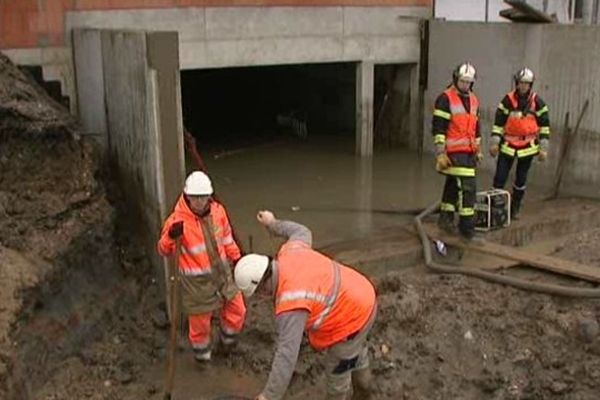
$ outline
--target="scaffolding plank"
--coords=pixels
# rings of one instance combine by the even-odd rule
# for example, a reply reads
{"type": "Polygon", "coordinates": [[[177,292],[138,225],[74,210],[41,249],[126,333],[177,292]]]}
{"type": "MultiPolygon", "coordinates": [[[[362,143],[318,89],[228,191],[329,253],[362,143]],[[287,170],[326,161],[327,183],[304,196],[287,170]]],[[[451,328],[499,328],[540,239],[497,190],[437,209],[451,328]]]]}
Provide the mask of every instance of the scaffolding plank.
{"type": "Polygon", "coordinates": [[[425,229],[428,235],[432,238],[440,240],[449,245],[463,248],[478,252],[495,256],[514,261],[520,264],[524,264],[535,268],[581,279],[594,282],[600,282],[600,268],[590,266],[546,255],[533,253],[517,248],[498,244],[491,242],[485,242],[478,244],[471,244],[466,242],[460,238],[446,233],[434,226],[426,225],[425,229]]]}

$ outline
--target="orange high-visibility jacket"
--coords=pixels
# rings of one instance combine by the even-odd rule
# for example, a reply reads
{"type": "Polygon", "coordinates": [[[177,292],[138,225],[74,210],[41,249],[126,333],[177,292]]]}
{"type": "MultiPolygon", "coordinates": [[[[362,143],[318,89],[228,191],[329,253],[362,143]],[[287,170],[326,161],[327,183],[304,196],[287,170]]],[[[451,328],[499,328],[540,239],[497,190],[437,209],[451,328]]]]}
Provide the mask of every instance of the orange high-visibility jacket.
{"type": "Polygon", "coordinates": [[[286,311],[305,310],[310,313],[305,326],[311,346],[319,352],[344,340],[364,327],[374,308],[376,299],[375,289],[368,279],[353,269],[342,265],[314,250],[303,241],[289,241],[283,245],[277,256],[278,268],[278,279],[275,297],[275,314],[278,315],[286,311]]]}
{"type": "Polygon", "coordinates": [[[469,112],[467,112],[459,95],[455,87],[450,87],[444,91],[449,100],[451,117],[446,136],[446,152],[450,154],[455,153],[477,153],[476,137],[479,102],[474,93],[469,93],[470,108],[469,112]]]}
{"type": "Polygon", "coordinates": [[[504,138],[506,142],[514,148],[519,149],[529,146],[531,142],[537,139],[540,128],[539,128],[536,117],[536,93],[532,93],[528,99],[529,104],[525,113],[518,111],[518,101],[515,90],[507,94],[512,106],[513,111],[509,113],[504,129],[504,138]]]}
{"type": "MultiPolygon", "coordinates": [[[[184,221],[184,232],[181,240],[182,250],[178,265],[182,274],[188,276],[208,275],[211,271],[211,265],[207,251],[205,240],[199,220],[189,207],[182,195],[179,199],[172,214],[166,220],[161,233],[161,237],[158,243],[158,251],[162,256],[167,256],[173,253],[175,249],[175,241],[170,238],[168,232],[174,222],[184,221]]],[[[241,256],[240,250],[233,238],[229,221],[224,206],[213,200],[210,206],[210,214],[215,231],[214,235],[216,240],[219,256],[224,260],[237,261],[241,256]]]]}

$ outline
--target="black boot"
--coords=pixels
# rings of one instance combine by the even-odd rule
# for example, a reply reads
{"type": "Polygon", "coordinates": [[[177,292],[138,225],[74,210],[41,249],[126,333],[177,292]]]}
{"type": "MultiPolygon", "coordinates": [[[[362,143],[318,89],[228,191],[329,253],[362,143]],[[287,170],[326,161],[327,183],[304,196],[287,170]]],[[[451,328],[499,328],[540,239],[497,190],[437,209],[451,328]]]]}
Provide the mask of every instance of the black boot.
{"type": "Polygon", "coordinates": [[[522,200],[524,196],[525,191],[524,190],[513,186],[513,189],[511,201],[511,220],[518,220],[521,207],[522,200]]]}
{"type": "Polygon", "coordinates": [[[454,212],[446,211],[441,211],[438,218],[438,227],[444,231],[451,234],[455,233],[456,229],[455,230],[454,219],[454,212]]]}

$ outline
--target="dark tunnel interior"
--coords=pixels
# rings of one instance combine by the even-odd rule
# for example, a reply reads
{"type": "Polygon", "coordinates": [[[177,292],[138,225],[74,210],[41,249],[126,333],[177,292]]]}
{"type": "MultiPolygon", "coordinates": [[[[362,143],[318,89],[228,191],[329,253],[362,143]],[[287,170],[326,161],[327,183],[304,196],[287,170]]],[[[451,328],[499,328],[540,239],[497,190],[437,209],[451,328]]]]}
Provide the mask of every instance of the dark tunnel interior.
{"type": "Polygon", "coordinates": [[[181,71],[182,108],[184,125],[194,136],[198,145],[209,151],[227,150],[287,138],[291,140],[306,140],[314,135],[354,135],[355,113],[355,65],[351,63],[333,63],[329,64],[311,64],[192,70],[181,71]]]}

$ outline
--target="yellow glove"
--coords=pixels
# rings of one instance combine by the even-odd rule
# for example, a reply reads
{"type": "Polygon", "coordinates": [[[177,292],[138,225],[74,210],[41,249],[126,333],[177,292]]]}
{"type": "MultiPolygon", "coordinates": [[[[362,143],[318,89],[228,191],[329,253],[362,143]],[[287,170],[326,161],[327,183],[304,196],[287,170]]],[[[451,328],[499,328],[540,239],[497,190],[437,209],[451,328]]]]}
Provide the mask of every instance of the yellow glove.
{"type": "Polygon", "coordinates": [[[541,150],[540,150],[538,155],[538,159],[540,162],[544,162],[547,158],[547,151],[541,150]]]}
{"type": "Polygon", "coordinates": [[[447,155],[446,153],[441,153],[436,156],[436,171],[440,172],[441,171],[445,170],[451,166],[452,164],[450,159],[447,155]]]}
{"type": "Polygon", "coordinates": [[[476,157],[476,161],[478,164],[482,162],[484,158],[484,157],[481,151],[478,151],[475,156],[476,157]]]}
{"type": "Polygon", "coordinates": [[[491,157],[495,157],[498,155],[499,151],[499,145],[497,144],[492,144],[489,149],[489,155],[490,153],[491,157]]]}

